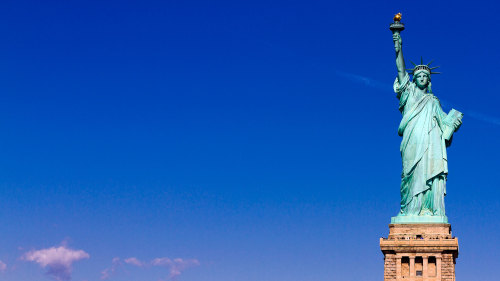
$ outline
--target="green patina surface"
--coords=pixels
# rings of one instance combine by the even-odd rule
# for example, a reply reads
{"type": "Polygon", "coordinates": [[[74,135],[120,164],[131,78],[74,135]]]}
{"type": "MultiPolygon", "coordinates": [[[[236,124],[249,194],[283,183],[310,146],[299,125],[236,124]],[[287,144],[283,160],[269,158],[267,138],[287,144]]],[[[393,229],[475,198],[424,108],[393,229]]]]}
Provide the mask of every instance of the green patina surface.
{"type": "Polygon", "coordinates": [[[402,40],[400,34],[402,24],[398,22],[398,25],[391,26],[396,54],[396,63],[398,75],[394,83],[394,90],[399,100],[399,109],[402,114],[402,119],[397,132],[402,138],[400,149],[403,167],[401,185],[401,208],[399,214],[391,219],[391,223],[448,223],[445,213],[444,198],[446,194],[446,184],[448,173],[447,157],[446,148],[451,145],[453,133],[457,131],[462,123],[462,114],[454,109],[447,114],[442,110],[439,100],[433,93],[431,87],[431,74],[434,74],[430,65],[422,62],[411,70],[412,80],[406,70],[402,50],[402,40]]]}

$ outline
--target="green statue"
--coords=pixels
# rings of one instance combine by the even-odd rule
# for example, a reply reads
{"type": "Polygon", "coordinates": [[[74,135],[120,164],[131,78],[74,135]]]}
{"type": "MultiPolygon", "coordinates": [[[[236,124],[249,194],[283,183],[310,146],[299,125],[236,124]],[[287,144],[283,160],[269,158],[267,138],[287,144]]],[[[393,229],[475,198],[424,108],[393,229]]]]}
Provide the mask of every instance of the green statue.
{"type": "Polygon", "coordinates": [[[431,74],[437,74],[431,70],[436,68],[422,62],[411,69],[412,80],[406,70],[402,50],[402,41],[400,33],[404,28],[400,20],[402,15],[398,14],[391,25],[396,56],[396,63],[398,75],[394,83],[394,90],[399,100],[399,109],[402,114],[402,118],[397,132],[402,138],[400,149],[403,165],[401,185],[401,209],[399,214],[392,218],[392,223],[448,223],[445,213],[444,197],[446,193],[446,183],[448,171],[446,147],[450,146],[453,134],[460,127],[463,114],[453,109],[447,115],[442,109],[438,99],[431,90],[431,74]]]}

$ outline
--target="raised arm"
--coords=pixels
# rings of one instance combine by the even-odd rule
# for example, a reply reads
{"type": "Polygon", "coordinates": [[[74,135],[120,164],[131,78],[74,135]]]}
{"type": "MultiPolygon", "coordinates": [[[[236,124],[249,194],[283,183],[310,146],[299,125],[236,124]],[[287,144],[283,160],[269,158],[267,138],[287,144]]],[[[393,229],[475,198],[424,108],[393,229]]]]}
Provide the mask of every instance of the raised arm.
{"type": "Polygon", "coordinates": [[[406,74],[404,58],[403,59],[402,46],[402,40],[400,35],[399,32],[395,32],[394,34],[393,32],[393,39],[395,48],[396,58],[396,64],[398,72],[398,79],[400,83],[403,83],[406,74]]]}

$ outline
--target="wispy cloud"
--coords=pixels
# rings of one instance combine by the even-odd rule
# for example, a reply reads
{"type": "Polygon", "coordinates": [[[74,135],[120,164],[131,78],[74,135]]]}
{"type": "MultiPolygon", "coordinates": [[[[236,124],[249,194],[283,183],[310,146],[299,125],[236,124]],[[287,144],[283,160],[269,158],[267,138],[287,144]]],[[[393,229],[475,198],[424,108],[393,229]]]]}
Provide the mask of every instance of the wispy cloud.
{"type": "Polygon", "coordinates": [[[20,258],[23,260],[38,263],[42,267],[47,269],[46,274],[59,281],[66,281],[71,279],[72,267],[73,263],[80,260],[90,258],[89,254],[82,250],[74,250],[70,249],[65,246],[58,247],[54,247],[45,249],[29,251],[20,258]]]}
{"type": "Polygon", "coordinates": [[[109,279],[119,266],[124,265],[130,265],[142,268],[155,267],[162,267],[167,268],[169,272],[168,279],[171,280],[177,280],[178,276],[182,274],[186,269],[200,265],[200,262],[196,259],[186,259],[178,258],[172,259],[165,257],[156,258],[149,262],[142,261],[134,257],[130,257],[122,260],[117,257],[112,260],[111,267],[104,269],[101,273],[101,279],[109,279]]]}
{"type": "Polygon", "coordinates": [[[112,259],[112,263],[111,267],[104,269],[101,273],[101,279],[104,280],[110,278],[115,272],[118,266],[122,265],[121,264],[120,258],[116,257],[112,259]]]}
{"type": "Polygon", "coordinates": [[[126,259],[123,261],[127,264],[135,265],[136,266],[141,267],[145,264],[144,263],[140,261],[136,258],[135,257],[131,257],[126,259]]]}
{"type": "Polygon", "coordinates": [[[465,116],[469,116],[477,120],[485,122],[491,124],[495,125],[500,126],[500,118],[489,116],[478,112],[472,111],[467,111],[465,115],[465,116]]]}
{"type": "Polygon", "coordinates": [[[4,262],[0,260],[0,272],[5,272],[7,268],[6,262],[5,264],[4,262]]]}
{"type": "Polygon", "coordinates": [[[334,72],[339,76],[347,79],[353,82],[363,84],[366,86],[380,90],[387,91],[391,91],[392,89],[392,85],[382,82],[376,80],[372,78],[356,74],[340,71],[339,72],[338,70],[334,72]]]}
{"type": "MultiPolygon", "coordinates": [[[[376,80],[372,78],[356,74],[339,71],[334,72],[339,76],[346,78],[353,82],[362,84],[375,89],[387,91],[392,91],[392,85],[387,84],[376,80]]],[[[475,111],[468,111],[468,110],[464,112],[464,118],[470,117],[479,121],[485,122],[494,125],[500,126],[500,118],[491,116],[475,111]]],[[[441,103],[447,105],[447,106],[452,104],[442,99],[440,99],[441,103]]]]}
{"type": "Polygon", "coordinates": [[[190,259],[184,260],[186,259],[177,258],[172,260],[164,257],[165,258],[157,258],[152,261],[151,264],[155,266],[161,266],[166,267],[170,270],[169,278],[175,280],[185,269],[196,266],[200,265],[199,261],[195,259],[190,259]]]}

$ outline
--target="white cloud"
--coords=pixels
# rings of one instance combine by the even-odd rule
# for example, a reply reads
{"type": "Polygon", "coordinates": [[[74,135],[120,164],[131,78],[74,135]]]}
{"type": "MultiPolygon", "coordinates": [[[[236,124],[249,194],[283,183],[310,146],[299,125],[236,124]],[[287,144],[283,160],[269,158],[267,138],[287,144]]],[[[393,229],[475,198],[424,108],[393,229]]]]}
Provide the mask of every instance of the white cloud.
{"type": "Polygon", "coordinates": [[[144,263],[140,261],[136,258],[135,257],[131,257],[126,259],[123,261],[127,264],[135,265],[136,266],[141,267],[145,264],[144,263]]]}
{"type": "Polygon", "coordinates": [[[71,279],[72,268],[72,264],[77,261],[84,259],[88,259],[90,257],[89,254],[82,250],[74,250],[70,249],[65,246],[61,246],[59,247],[55,247],[44,249],[39,250],[35,250],[25,253],[22,257],[23,260],[38,263],[42,267],[47,269],[47,275],[48,275],[59,281],[65,281],[71,279]]]}
{"type": "Polygon", "coordinates": [[[122,263],[121,259],[117,257],[113,259],[111,267],[104,269],[101,273],[101,279],[107,279],[116,271],[117,267],[124,264],[136,266],[141,268],[160,267],[164,267],[169,270],[169,274],[168,278],[171,280],[176,280],[178,276],[182,274],[188,268],[200,265],[200,262],[196,259],[185,259],[179,258],[171,259],[166,257],[156,258],[149,262],[145,262],[140,260],[135,257],[125,258],[122,263]]]}
{"type": "Polygon", "coordinates": [[[177,258],[172,260],[168,258],[164,257],[162,258],[157,258],[155,259],[150,263],[154,266],[163,266],[168,268],[170,272],[169,277],[171,279],[176,279],[182,272],[188,268],[201,265],[197,259],[185,259],[177,258]]]}

